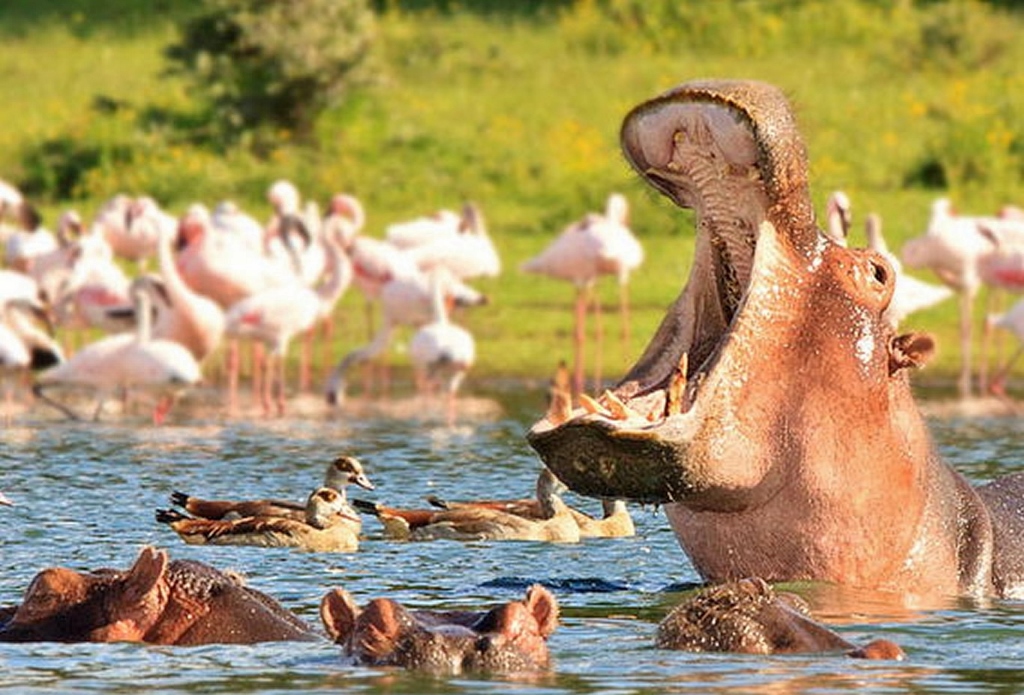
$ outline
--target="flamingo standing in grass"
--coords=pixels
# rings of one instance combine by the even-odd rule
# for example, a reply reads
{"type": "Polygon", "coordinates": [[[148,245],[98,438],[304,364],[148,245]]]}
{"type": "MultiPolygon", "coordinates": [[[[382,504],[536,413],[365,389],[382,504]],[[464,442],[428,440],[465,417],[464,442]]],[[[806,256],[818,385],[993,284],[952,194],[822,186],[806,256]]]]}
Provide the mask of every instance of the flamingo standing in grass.
{"type": "Polygon", "coordinates": [[[337,241],[332,238],[327,240],[327,270],[323,282],[315,289],[302,284],[297,278],[293,283],[258,292],[238,302],[228,310],[226,317],[228,335],[261,341],[269,350],[261,400],[265,415],[270,415],[272,402],[276,403],[277,415],[283,415],[285,408],[285,362],[289,344],[295,335],[308,331],[330,313],[351,282],[353,273],[350,261],[341,250],[337,241]],[[276,362],[278,368],[276,400],[273,395],[274,380],[273,367],[276,362]]]}
{"type": "Polygon", "coordinates": [[[477,306],[488,303],[487,297],[454,277],[446,268],[439,267],[431,275],[418,271],[395,277],[383,285],[380,292],[383,319],[382,324],[368,344],[349,352],[342,358],[329,377],[325,391],[327,402],[333,406],[344,398],[347,372],[352,366],[375,358],[387,349],[395,331],[400,326],[420,327],[434,319],[432,282],[438,283],[445,302],[455,306],[477,306]]]}
{"type": "Polygon", "coordinates": [[[173,340],[185,346],[200,364],[220,345],[225,331],[225,312],[215,301],[196,292],[182,278],[174,259],[172,244],[174,232],[164,229],[159,232],[157,251],[160,275],[145,274],[138,277],[132,284],[149,293],[149,301],[154,310],[152,337],[159,339],[173,340]]]}
{"type": "Polygon", "coordinates": [[[450,321],[443,291],[443,279],[440,269],[431,272],[431,283],[433,320],[419,328],[413,336],[409,345],[409,355],[415,372],[418,392],[430,395],[438,381],[443,382],[446,405],[446,419],[449,426],[454,425],[456,410],[456,394],[468,371],[475,361],[475,342],[471,332],[450,321]]]}
{"type": "MultiPolygon", "coordinates": [[[[576,288],[574,346],[573,393],[578,396],[584,389],[584,360],[585,326],[587,309],[592,300],[594,284],[600,275],[611,274],[617,278],[620,289],[620,303],[624,342],[629,342],[628,281],[631,273],[643,262],[643,249],[627,226],[628,204],[623,195],[615,193],[608,198],[605,213],[591,213],[568,227],[538,255],[526,261],[520,268],[525,272],[536,273],[573,283],[576,288]]],[[[594,379],[600,383],[600,361],[594,379]]]]}
{"type": "Polygon", "coordinates": [[[199,383],[201,374],[198,362],[185,347],[175,341],[151,339],[149,296],[143,291],[135,291],[133,297],[136,302],[137,330],[133,333],[111,335],[87,345],[66,361],[42,372],[37,376],[33,391],[37,397],[59,410],[71,419],[81,419],[69,407],[49,397],[45,390],[55,387],[81,388],[90,391],[97,400],[92,420],[98,420],[106,400],[119,391],[126,397],[131,390],[142,390],[156,393],[159,397],[152,416],[154,424],[161,424],[181,392],[199,383]]]}
{"type": "Polygon", "coordinates": [[[494,245],[488,234],[482,212],[475,203],[466,203],[454,234],[438,232],[428,239],[406,249],[409,255],[421,270],[428,271],[440,265],[446,266],[454,276],[462,280],[467,280],[479,277],[497,277],[501,270],[500,258],[494,245]]]}
{"type": "MultiPolygon", "coordinates": [[[[1012,219],[956,215],[948,198],[940,198],[933,203],[931,217],[925,234],[907,242],[902,249],[902,261],[911,268],[930,268],[942,282],[960,294],[961,373],[957,382],[961,398],[972,396],[972,318],[974,301],[983,283],[996,288],[1020,291],[1024,288],[1024,225],[1012,219]]],[[[981,382],[986,381],[983,371],[981,382]]]]}

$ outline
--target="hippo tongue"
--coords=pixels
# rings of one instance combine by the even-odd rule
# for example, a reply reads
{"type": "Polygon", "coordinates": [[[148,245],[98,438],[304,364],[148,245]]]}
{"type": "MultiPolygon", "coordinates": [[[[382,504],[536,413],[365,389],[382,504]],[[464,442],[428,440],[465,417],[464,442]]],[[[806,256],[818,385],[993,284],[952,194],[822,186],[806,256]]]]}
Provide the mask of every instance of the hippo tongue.
{"type": "Polygon", "coordinates": [[[571,487],[584,494],[624,497],[645,501],[666,501],[687,494],[686,483],[666,460],[685,455],[685,443],[696,429],[698,416],[691,413],[703,384],[712,373],[751,289],[781,261],[813,265],[820,255],[823,238],[815,227],[806,180],[806,154],[784,96],[768,84],[744,82],[691,82],[633,110],[625,120],[621,134],[624,153],[632,165],[649,183],[683,207],[694,208],[697,220],[695,254],[689,280],[642,356],[615,389],[596,400],[581,396],[581,409],[550,415],[533,426],[527,437],[548,465],[571,487]]]}

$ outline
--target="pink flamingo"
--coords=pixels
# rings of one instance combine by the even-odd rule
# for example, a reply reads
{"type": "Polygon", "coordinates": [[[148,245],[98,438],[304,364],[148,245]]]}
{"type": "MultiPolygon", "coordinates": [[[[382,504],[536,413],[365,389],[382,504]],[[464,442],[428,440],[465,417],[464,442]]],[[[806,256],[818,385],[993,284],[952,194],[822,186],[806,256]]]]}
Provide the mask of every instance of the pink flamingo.
{"type": "Polygon", "coordinates": [[[352,276],[351,264],[332,237],[327,240],[328,262],[324,280],[315,290],[297,281],[291,284],[271,288],[254,294],[233,305],[226,314],[227,333],[232,336],[260,341],[271,351],[265,365],[266,375],[263,381],[262,403],[265,414],[270,414],[274,382],[273,367],[275,361],[278,367],[276,408],[278,415],[283,415],[285,407],[285,360],[290,342],[296,334],[308,331],[320,320],[329,314],[351,282],[352,276]]]}
{"type": "MultiPolygon", "coordinates": [[[[118,224],[114,221],[106,226],[106,237],[116,256],[135,262],[142,268],[151,257],[155,256],[161,232],[173,233],[177,229],[178,221],[176,217],[163,210],[154,198],[142,196],[129,202],[124,210],[124,224],[118,224]]],[[[113,202],[115,206],[110,214],[117,215],[124,204],[123,199],[115,198],[113,202]]]]}
{"type": "MultiPolygon", "coordinates": [[[[177,266],[182,278],[194,291],[213,300],[225,310],[248,297],[269,288],[297,283],[297,276],[290,264],[271,259],[259,249],[253,249],[243,236],[226,232],[213,227],[209,213],[203,204],[194,204],[186,211],[179,223],[179,238],[186,244],[177,254],[177,266]]],[[[231,338],[227,357],[229,413],[236,410],[240,366],[238,340],[231,338]]],[[[260,373],[254,370],[254,377],[260,373]]]]}
{"type": "Polygon", "coordinates": [[[497,277],[500,273],[501,265],[498,253],[488,234],[482,212],[478,206],[473,203],[465,203],[455,234],[436,233],[431,240],[409,247],[406,251],[421,270],[428,271],[440,265],[447,267],[455,277],[464,280],[480,277],[497,277]]]}
{"type": "Polygon", "coordinates": [[[450,238],[459,235],[462,218],[458,213],[448,209],[441,209],[430,215],[418,217],[411,220],[394,223],[388,226],[385,231],[385,239],[396,247],[405,249],[427,244],[442,238],[450,238]]]}
{"type": "Polygon", "coordinates": [[[1024,234],[1008,220],[956,215],[948,198],[940,198],[933,203],[931,217],[925,234],[907,242],[902,249],[902,261],[909,267],[931,269],[941,281],[960,294],[961,373],[957,382],[962,399],[972,395],[972,317],[974,301],[983,282],[995,287],[1019,289],[1024,288],[1024,234]]]}
{"type": "Polygon", "coordinates": [[[14,393],[14,381],[31,370],[36,371],[50,367],[63,361],[62,351],[53,336],[52,328],[44,306],[37,298],[30,296],[16,296],[12,293],[7,299],[0,299],[0,385],[4,391],[5,413],[4,421],[10,424],[14,393]]]}
{"type": "Polygon", "coordinates": [[[416,376],[417,388],[420,393],[429,394],[438,380],[444,380],[447,422],[451,426],[455,421],[455,396],[462,382],[475,361],[475,342],[471,332],[450,321],[445,301],[441,271],[436,270],[431,273],[431,283],[433,320],[417,329],[410,342],[409,354],[416,376]]]}
{"type": "Polygon", "coordinates": [[[458,280],[445,268],[439,268],[434,271],[435,281],[425,273],[417,271],[407,275],[396,276],[382,286],[380,296],[383,318],[382,324],[368,344],[349,352],[342,358],[329,377],[325,391],[327,402],[333,405],[344,399],[347,372],[352,366],[375,358],[387,348],[396,328],[403,326],[419,327],[433,320],[433,291],[430,284],[436,281],[445,300],[455,306],[477,306],[487,303],[486,296],[458,280]]]}
{"type": "Polygon", "coordinates": [[[157,248],[160,276],[144,275],[136,279],[137,283],[150,294],[150,301],[155,310],[152,328],[153,338],[172,340],[185,346],[200,364],[219,346],[225,331],[225,312],[215,301],[196,292],[182,278],[175,261],[172,249],[172,242],[177,233],[161,228],[157,248]]]}
{"type": "Polygon", "coordinates": [[[180,393],[199,383],[201,376],[199,364],[185,347],[175,341],[151,339],[150,310],[147,293],[134,292],[138,321],[137,332],[108,336],[85,346],[69,359],[38,374],[33,389],[34,394],[72,419],[80,419],[74,411],[46,395],[46,389],[57,386],[88,389],[97,400],[92,420],[98,420],[105,402],[119,389],[125,395],[131,390],[140,389],[157,393],[159,397],[152,416],[154,424],[161,424],[180,393]]]}
{"type": "Polygon", "coordinates": [[[609,274],[616,276],[620,289],[620,300],[623,328],[623,339],[628,342],[629,335],[628,280],[631,273],[643,262],[643,249],[626,224],[629,204],[621,194],[612,194],[608,199],[604,214],[589,213],[584,218],[568,227],[538,255],[526,261],[520,268],[525,272],[542,274],[553,278],[572,282],[576,287],[573,384],[574,395],[582,394],[584,385],[583,356],[584,350],[586,313],[592,297],[594,284],[600,275],[609,274]]]}

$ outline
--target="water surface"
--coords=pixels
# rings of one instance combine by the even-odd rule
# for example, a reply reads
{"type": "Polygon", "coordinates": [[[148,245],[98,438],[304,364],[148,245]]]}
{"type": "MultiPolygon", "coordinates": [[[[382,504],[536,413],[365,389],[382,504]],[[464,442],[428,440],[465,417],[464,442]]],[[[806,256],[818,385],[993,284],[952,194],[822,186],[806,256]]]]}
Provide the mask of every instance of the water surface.
{"type": "MultiPolygon", "coordinates": [[[[360,603],[385,594],[419,608],[479,607],[519,597],[531,581],[552,587],[562,607],[562,623],[550,641],[555,664],[550,673],[537,678],[473,677],[434,678],[394,670],[357,667],[343,661],[338,648],[327,643],[182,648],[121,644],[54,644],[0,645],[0,690],[19,692],[269,693],[316,690],[361,693],[639,693],[784,691],[789,692],[1016,692],[1024,685],[1024,602],[954,602],[940,610],[899,611],[866,596],[836,596],[817,588],[802,588],[825,619],[852,642],[887,637],[902,645],[910,657],[904,662],[861,662],[833,655],[766,657],[674,653],[652,648],[656,622],[681,598],[678,590],[699,580],[657,508],[632,508],[639,536],[628,539],[596,539],[568,545],[515,542],[397,542],[385,540],[375,519],[364,519],[365,538],[358,553],[314,555],[286,549],[187,546],[152,517],[174,489],[207,497],[282,496],[301,499],[321,480],[326,462],[337,453],[353,453],[363,460],[378,490],[350,494],[402,506],[420,506],[426,493],[457,498],[529,495],[540,464],[523,439],[542,395],[506,391],[450,429],[424,417],[324,413],[281,420],[230,420],[183,408],[167,427],[151,428],[140,414],[96,423],[69,423],[29,411],[0,433],[0,487],[19,505],[0,509],[0,604],[15,603],[38,569],[56,564],[83,569],[130,566],[143,544],[166,548],[173,558],[188,558],[244,573],[253,587],[268,593],[315,625],[319,600],[332,587],[345,586],[360,603]]],[[[1019,420],[1007,417],[932,418],[935,439],[945,457],[975,482],[1024,467],[1019,420]]],[[[596,512],[597,502],[568,495],[566,500],[596,512]]]]}

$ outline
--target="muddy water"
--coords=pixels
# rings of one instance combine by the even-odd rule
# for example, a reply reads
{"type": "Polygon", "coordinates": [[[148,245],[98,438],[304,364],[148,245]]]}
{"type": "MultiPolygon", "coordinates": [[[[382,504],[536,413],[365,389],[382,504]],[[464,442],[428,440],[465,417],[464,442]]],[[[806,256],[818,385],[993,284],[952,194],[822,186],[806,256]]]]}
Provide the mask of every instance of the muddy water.
{"type": "MultiPolygon", "coordinates": [[[[120,415],[99,423],[69,423],[35,410],[19,414],[12,425],[0,431],[0,486],[18,505],[0,510],[0,604],[16,602],[38,568],[57,564],[79,568],[129,565],[143,544],[167,548],[173,557],[194,559],[245,573],[251,585],[270,594],[314,624],[319,598],[332,587],[344,586],[360,601],[385,593],[417,607],[475,607],[519,596],[530,582],[543,581],[555,591],[563,609],[563,623],[550,641],[555,663],[550,675],[531,679],[463,677],[441,679],[347,664],[328,643],[175,648],[134,645],[0,645],[0,690],[15,692],[287,692],[296,691],[486,693],[586,693],[927,691],[932,692],[1015,692],[1024,681],[1024,603],[953,603],[939,610],[901,611],[880,597],[801,587],[823,616],[853,642],[883,636],[902,644],[910,658],[904,663],[864,663],[833,656],[765,657],[681,654],[653,649],[654,625],[680,597],[678,590],[697,580],[658,509],[633,507],[638,537],[555,546],[532,543],[400,543],[384,540],[374,519],[366,519],[362,549],[351,555],[314,555],[283,549],[190,547],[152,519],[173,489],[213,497],[276,495],[300,499],[320,480],[326,460],[342,451],[361,456],[379,490],[355,495],[399,505],[420,505],[424,494],[458,497],[528,495],[540,465],[522,438],[542,397],[537,393],[507,392],[467,402],[458,425],[449,429],[435,419],[438,408],[412,402],[347,407],[333,414],[299,404],[294,417],[278,420],[223,418],[212,408],[186,402],[163,428],[149,426],[143,413],[120,415]]],[[[945,456],[976,481],[1024,466],[1024,441],[1014,417],[947,417],[932,419],[936,439],[945,456]]],[[[569,501],[596,511],[596,502],[568,496],[569,501]]]]}

